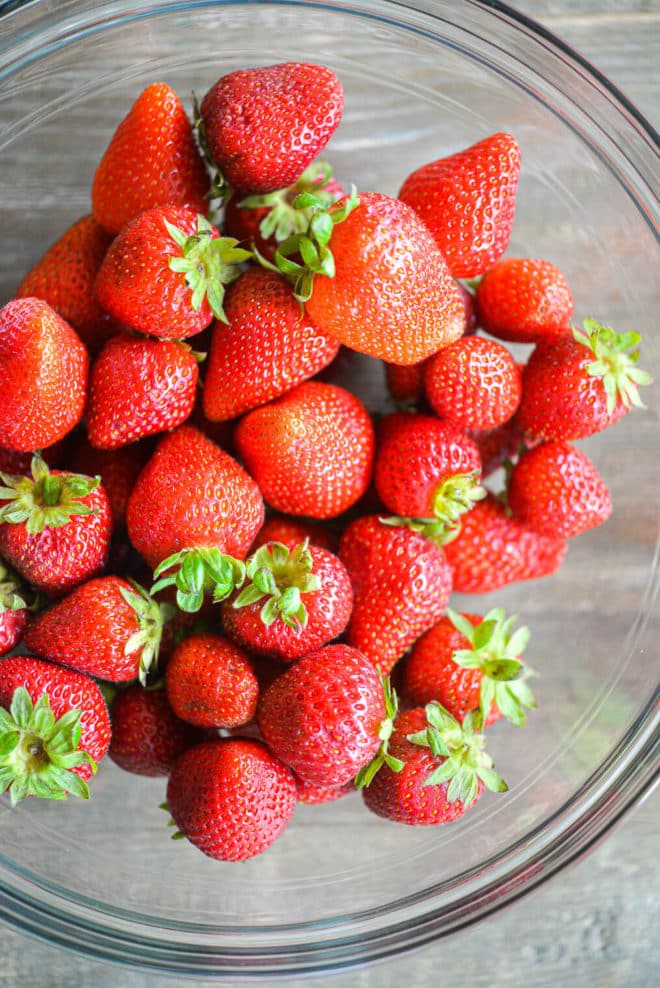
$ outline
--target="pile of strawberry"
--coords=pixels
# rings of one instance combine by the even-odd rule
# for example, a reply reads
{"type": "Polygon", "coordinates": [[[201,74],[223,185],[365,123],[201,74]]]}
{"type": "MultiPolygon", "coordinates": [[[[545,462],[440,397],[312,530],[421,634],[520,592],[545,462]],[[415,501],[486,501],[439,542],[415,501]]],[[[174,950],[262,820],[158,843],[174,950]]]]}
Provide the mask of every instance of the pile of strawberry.
{"type": "Polygon", "coordinates": [[[320,155],[340,122],[344,96],[337,76],[319,65],[288,63],[226,74],[206,93],[191,122],[171,87],[157,82],[143,92],[118,127],[93,176],[91,214],[75,222],[25,276],[0,316],[0,788],[15,803],[23,797],[89,796],[88,781],[106,754],[129,773],[167,777],[167,806],[177,830],[210,857],[239,861],[265,850],[288,825],[297,802],[321,803],[359,788],[369,811],[406,824],[437,824],[457,818],[488,789],[506,789],[485,749],[484,729],[503,716],[520,727],[534,702],[522,658],[529,634],[502,610],[459,614],[449,606],[452,592],[479,594],[556,571],[565,556],[567,540],[606,520],[612,508],[607,487],[577,441],[610,426],[639,401],[637,387],[650,379],[637,365],[639,335],[616,332],[590,319],[572,329],[573,299],[565,276],[547,259],[502,258],[510,240],[521,160],[516,139],[500,132],[410,173],[396,198],[376,192],[344,191],[320,155]],[[391,408],[378,422],[333,373],[353,350],[381,361],[391,408]],[[513,357],[509,343],[529,344],[524,366],[513,357]],[[491,475],[506,477],[499,495],[481,483],[491,475]]]}

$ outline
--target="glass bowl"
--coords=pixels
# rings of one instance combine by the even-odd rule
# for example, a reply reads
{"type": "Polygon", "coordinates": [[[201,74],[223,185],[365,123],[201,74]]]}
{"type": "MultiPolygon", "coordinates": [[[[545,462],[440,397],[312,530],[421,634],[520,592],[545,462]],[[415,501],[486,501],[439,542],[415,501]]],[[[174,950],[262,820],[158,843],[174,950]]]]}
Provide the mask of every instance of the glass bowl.
{"type": "MultiPolygon", "coordinates": [[[[507,796],[486,795],[462,822],[439,828],[407,828],[369,815],[357,794],[324,806],[299,806],[289,830],[266,854],[240,865],[215,863],[184,842],[171,843],[162,809],[164,783],[130,776],[105,759],[88,803],[29,800],[14,810],[0,798],[0,918],[28,932],[93,956],[146,970],[207,977],[298,976],[382,958],[451,934],[531,890],[592,847],[648,788],[653,777],[659,613],[657,606],[658,573],[659,407],[657,386],[645,389],[646,408],[624,417],[611,431],[588,440],[588,452],[611,487],[615,510],[609,523],[574,540],[558,574],[477,598],[454,598],[454,607],[470,609],[500,605],[532,628],[528,659],[539,675],[534,685],[540,704],[524,731],[500,723],[490,730],[490,748],[511,789],[507,796]]],[[[69,224],[89,210],[89,187],[96,164],[117,123],[142,88],[156,79],[170,83],[187,103],[230,69],[289,60],[317,61],[333,68],[346,88],[346,116],[327,150],[340,180],[395,195],[404,176],[417,166],[503,129],[516,135],[524,161],[510,254],[549,258],[570,277],[577,313],[644,335],[642,364],[660,380],[656,206],[657,157],[651,130],[622,95],[582,59],[537,25],[498,3],[469,0],[224,2],[161,0],[32,0],[0,17],[0,200],[4,246],[0,262],[0,303],[10,298],[22,274],[69,224]]],[[[382,368],[365,360],[353,368],[353,380],[374,409],[382,391],[382,368]]]]}

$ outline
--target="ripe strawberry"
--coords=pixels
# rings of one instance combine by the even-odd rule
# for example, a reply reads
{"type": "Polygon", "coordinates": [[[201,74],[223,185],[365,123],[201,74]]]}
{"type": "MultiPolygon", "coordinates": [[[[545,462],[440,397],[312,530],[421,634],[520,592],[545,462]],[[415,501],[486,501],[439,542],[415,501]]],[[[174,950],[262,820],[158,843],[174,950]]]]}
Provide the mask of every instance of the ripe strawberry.
{"type": "Polygon", "coordinates": [[[257,550],[247,561],[247,582],[240,592],[222,604],[222,621],[225,632],[234,641],[251,652],[288,662],[296,659],[327,644],[344,631],[351,613],[353,596],[350,578],[341,560],[331,552],[305,542],[292,549],[279,542],[270,542],[257,550]]]}
{"type": "Polygon", "coordinates": [[[220,170],[226,182],[238,193],[262,194],[285,188],[295,182],[323,149],[339,124],[343,111],[343,92],[340,82],[330,69],[319,65],[290,62],[232,72],[219,79],[204,96],[200,109],[203,126],[203,140],[212,161],[220,170]]]}
{"type": "Polygon", "coordinates": [[[203,160],[197,148],[192,128],[177,94],[166,84],[157,82],[148,86],[139,96],[114,133],[97,167],[92,184],[92,207],[95,218],[109,233],[116,234],[139,214],[156,206],[170,204],[189,207],[196,212],[206,213],[208,209],[207,196],[210,183],[203,160]]]}
{"type": "Polygon", "coordinates": [[[583,329],[574,328],[572,334],[539,343],[532,352],[523,371],[523,394],[518,416],[519,427],[527,434],[542,439],[574,440],[586,437],[604,429],[620,419],[633,406],[642,406],[637,387],[651,382],[651,376],[637,366],[640,337],[636,332],[619,333],[588,318],[583,324],[583,329]]]}
{"type": "Polygon", "coordinates": [[[168,776],[174,762],[185,750],[203,740],[203,732],[176,717],[169,704],[164,689],[146,689],[136,683],[118,692],[111,705],[112,736],[108,753],[109,757],[125,771],[148,777],[168,776]]]}
{"type": "Polygon", "coordinates": [[[421,166],[407,177],[399,192],[399,198],[414,209],[430,230],[453,276],[457,278],[471,278],[481,275],[501,257],[508,245],[513,224],[521,158],[519,146],[511,134],[495,133],[464,150],[421,166]]]}
{"type": "Polygon", "coordinates": [[[210,633],[196,633],[186,638],[177,645],[169,659],[165,673],[165,685],[168,700],[175,714],[182,719],[199,727],[233,728],[250,722],[255,716],[259,687],[257,677],[249,657],[242,649],[221,635],[210,633]]]}
{"type": "MultiPolygon", "coordinates": [[[[31,466],[35,451],[22,451],[12,450],[0,447],[0,473],[15,475],[29,475],[31,471],[31,466]]],[[[51,467],[56,467],[60,465],[65,450],[68,446],[68,441],[59,441],[41,452],[42,459],[51,467]]],[[[94,471],[79,471],[86,472],[90,475],[95,475],[94,471]]]]}
{"type": "Polygon", "coordinates": [[[198,365],[195,355],[186,344],[172,340],[158,340],[121,334],[109,340],[93,363],[90,374],[87,413],[87,432],[91,445],[99,449],[112,450],[148,436],[167,431],[185,422],[191,414],[195,401],[198,378],[198,365]]]}
{"type": "Polygon", "coordinates": [[[126,527],[126,513],[129,496],[140,472],[153,451],[153,442],[148,439],[111,450],[99,450],[91,446],[84,433],[78,436],[74,447],[68,456],[67,461],[72,470],[91,476],[100,476],[102,486],[108,497],[112,514],[113,532],[123,532],[126,527]]]}
{"type": "Polygon", "coordinates": [[[528,672],[520,658],[529,640],[529,630],[522,626],[512,633],[515,618],[508,618],[501,608],[491,609],[485,616],[467,613],[459,614],[448,608],[445,616],[416,641],[404,665],[401,690],[412,707],[424,706],[431,701],[437,701],[461,723],[470,711],[480,708],[485,728],[503,716],[518,726],[525,725],[525,708],[535,708],[534,697],[524,678],[528,672]]]}
{"type": "Polygon", "coordinates": [[[70,432],[81,419],[84,412],[89,361],[86,348],[72,328],[44,301],[33,297],[11,300],[0,312],[0,377],[3,382],[3,413],[0,422],[0,446],[19,451],[30,451],[52,445],[70,432]]]}
{"type": "Polygon", "coordinates": [[[237,561],[244,557],[263,522],[264,508],[262,496],[255,482],[236,460],[193,427],[184,425],[163,437],[135,483],[127,508],[127,525],[130,541],[159,578],[153,589],[154,593],[168,585],[177,585],[177,604],[185,610],[198,610],[202,603],[205,591],[213,589],[217,600],[230,594],[242,581],[245,569],[237,561]]]}
{"type": "Polygon", "coordinates": [[[267,518],[258,533],[251,547],[251,552],[255,552],[259,548],[269,542],[279,542],[284,544],[289,548],[293,548],[306,540],[312,544],[332,552],[336,551],[338,541],[334,532],[324,526],[283,515],[274,514],[267,518]]]}
{"type": "Polygon", "coordinates": [[[337,516],[356,503],[366,490],[371,476],[374,447],[374,430],[368,413],[358,398],[342,387],[308,380],[269,404],[245,414],[236,428],[235,443],[240,456],[261,490],[266,501],[275,509],[290,514],[325,519],[337,516]]]}
{"type": "Polygon", "coordinates": [[[92,216],[84,216],[78,220],[52,245],[23,278],[15,293],[16,298],[27,297],[36,297],[48,303],[75,331],[90,351],[96,352],[117,329],[117,325],[101,308],[93,292],[93,285],[99,268],[113,237],[102,228],[92,216]]]}
{"type": "Polygon", "coordinates": [[[314,785],[298,778],[294,775],[297,793],[297,802],[309,805],[316,805],[334,801],[356,790],[352,780],[341,786],[335,786],[331,787],[314,785]]]}
{"type": "Polygon", "coordinates": [[[506,782],[493,770],[493,762],[484,749],[484,739],[474,715],[468,715],[461,726],[440,704],[430,703],[424,708],[418,707],[400,714],[396,721],[390,743],[390,751],[403,765],[396,773],[385,764],[363,791],[364,803],[369,810],[384,818],[408,825],[438,825],[458,819],[480,798],[485,787],[497,792],[507,791],[506,782]]]}
{"type": "Polygon", "coordinates": [[[514,461],[521,451],[527,448],[531,448],[540,441],[524,435],[518,423],[518,419],[516,415],[493,429],[481,430],[466,429],[466,433],[476,445],[481,459],[482,478],[489,476],[508,461],[514,461]]]}
{"type": "Polygon", "coordinates": [[[0,792],[8,790],[13,805],[28,795],[63,800],[67,793],[84,798],[89,796],[87,782],[108,750],[111,730],[107,706],[99,687],[88,676],[29,655],[17,655],[0,659],[0,792]]]}
{"type": "Polygon", "coordinates": [[[425,377],[425,390],[429,403],[436,414],[460,427],[482,430],[494,428],[509,420],[518,408],[522,393],[522,377],[520,369],[508,349],[497,341],[478,336],[468,336],[460,339],[441,350],[428,361],[425,377]]]}
{"type": "Polygon", "coordinates": [[[539,578],[553,573],[562,562],[566,551],[566,542],[562,537],[541,535],[528,525],[509,516],[503,504],[491,493],[462,516],[460,530],[453,540],[445,544],[444,551],[452,573],[453,589],[459,593],[486,593],[517,581],[539,578]]]}
{"type": "Polygon", "coordinates": [[[419,406],[425,398],[424,383],[425,372],[430,358],[426,358],[413,364],[403,365],[386,362],[385,367],[386,387],[391,398],[399,407],[419,406]]]}
{"type": "Polygon", "coordinates": [[[477,286],[476,297],[479,324],[483,330],[502,340],[525,343],[534,343],[570,334],[570,322],[574,306],[573,298],[567,279],[557,267],[548,260],[521,258],[503,258],[487,271],[477,286]]]}
{"type": "Polygon", "coordinates": [[[288,825],[296,806],[296,784],[290,771],[261,741],[245,738],[229,738],[208,741],[190,748],[177,759],[171,771],[167,787],[167,806],[180,833],[208,857],[226,861],[246,860],[265,851],[282,833],[288,825]]]}
{"type": "Polygon", "coordinates": [[[27,594],[23,591],[20,581],[16,575],[4,565],[0,558],[0,656],[7,654],[19,643],[27,626],[29,618],[28,605],[25,598],[27,594]]]}
{"type": "Polygon", "coordinates": [[[63,471],[50,471],[44,461],[36,455],[32,460],[32,476],[0,475],[4,485],[0,489],[0,553],[33,587],[50,595],[62,594],[103,570],[107,562],[112,526],[110,504],[98,478],[87,477],[63,471]]]}
{"type": "Polygon", "coordinates": [[[251,256],[249,252],[236,247],[236,240],[222,237],[202,215],[184,206],[158,206],[141,213],[125,226],[110,247],[98,272],[94,289],[101,306],[124,325],[140,332],[161,338],[183,339],[201,332],[215,317],[224,320],[222,305],[224,286],[239,274],[238,264],[251,256]]]}
{"type": "Polygon", "coordinates": [[[301,319],[301,310],[287,281],[276,273],[256,266],[245,271],[228,289],[225,309],[228,325],[216,322],[205,376],[203,397],[205,414],[212,421],[234,418],[248,410],[268,402],[313,376],[332,361],[339,349],[339,342],[322,334],[307,315],[301,319]]]}
{"type": "Polygon", "coordinates": [[[525,452],[514,466],[510,474],[507,489],[507,502],[514,517],[526,523],[542,534],[551,537],[571,538],[606,521],[611,514],[612,504],[608,489],[593,463],[584,452],[566,442],[550,441],[525,452]]]}
{"type": "Polygon", "coordinates": [[[390,527],[373,515],[359,517],[347,526],[340,540],[339,555],[348,570],[353,585],[354,605],[346,636],[348,644],[361,650],[385,675],[420,635],[438,621],[444,612],[452,589],[451,571],[443,550],[424,536],[405,527],[390,527]]]}
{"type": "Polygon", "coordinates": [[[26,647],[47,659],[110,682],[124,682],[139,678],[145,682],[148,672],[156,666],[164,616],[160,605],[137,585],[115,576],[107,576],[89,580],[62,599],[52,608],[37,615],[28,626],[25,637],[26,647]]]}

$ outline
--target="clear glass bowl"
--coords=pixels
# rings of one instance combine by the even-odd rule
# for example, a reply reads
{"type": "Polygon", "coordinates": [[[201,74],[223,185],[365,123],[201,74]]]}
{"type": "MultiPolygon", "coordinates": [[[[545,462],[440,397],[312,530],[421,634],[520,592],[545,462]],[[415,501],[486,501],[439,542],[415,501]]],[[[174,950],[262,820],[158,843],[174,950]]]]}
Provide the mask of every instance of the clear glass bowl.
{"type": "MultiPolygon", "coordinates": [[[[533,629],[528,661],[540,673],[534,688],[541,703],[524,732],[499,724],[490,731],[492,754],[512,787],[506,796],[486,795],[462,822],[442,828],[405,828],[369,815],[356,795],[322,807],[300,806],[288,831],[268,853],[238,866],[212,862],[184,842],[171,843],[161,809],[163,783],[129,776],[106,760],[96,778],[91,803],[30,801],[13,810],[0,798],[0,918],[52,942],[136,967],[190,976],[248,978],[328,970],[393,954],[449,934],[521,896],[592,847],[649,786],[656,766],[654,722],[660,625],[656,596],[658,585],[659,400],[657,386],[646,389],[647,409],[627,415],[612,431],[588,440],[588,452],[610,484],[615,507],[610,523],[574,541],[558,575],[479,598],[455,599],[456,607],[504,606],[533,629]]],[[[340,180],[394,194],[410,169],[502,129],[514,133],[523,149],[523,171],[510,254],[550,258],[568,274],[576,299],[576,318],[589,315],[644,336],[642,364],[660,380],[656,207],[657,156],[651,131],[625,98],[581,58],[532,22],[497,3],[451,0],[319,2],[181,2],[162,0],[34,0],[0,17],[0,200],[4,246],[0,260],[0,303],[9,299],[21,275],[68,225],[88,210],[93,170],[114,128],[143,86],[160,78],[174,86],[187,103],[230,69],[289,60],[313,60],[333,67],[345,84],[347,113],[328,150],[340,180]]],[[[374,406],[383,383],[373,364],[360,364],[354,378],[374,406]]]]}

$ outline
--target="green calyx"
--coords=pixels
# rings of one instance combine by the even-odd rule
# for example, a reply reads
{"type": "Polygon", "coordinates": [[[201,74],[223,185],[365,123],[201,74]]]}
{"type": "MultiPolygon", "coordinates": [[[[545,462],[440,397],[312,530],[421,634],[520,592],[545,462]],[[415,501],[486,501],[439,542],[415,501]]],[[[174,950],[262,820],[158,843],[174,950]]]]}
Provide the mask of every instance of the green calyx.
{"type": "Polygon", "coordinates": [[[176,586],[176,600],[178,608],[189,613],[193,613],[201,609],[206,594],[211,594],[215,602],[219,602],[231,595],[236,588],[242,586],[246,573],[245,563],[221,552],[216,547],[199,547],[185,549],[168,557],[160,563],[154,572],[155,582],[151,589],[152,595],[169,586],[176,586]]]}
{"type": "Polygon", "coordinates": [[[34,704],[27,690],[21,686],[14,691],[10,709],[0,708],[0,793],[8,790],[12,807],[27,796],[64,800],[68,793],[81,798],[89,798],[89,786],[71,769],[88,763],[95,774],[97,765],[88,753],[78,749],[81,736],[80,709],[71,710],[56,720],[47,694],[42,694],[34,704]]]}
{"type": "Polygon", "coordinates": [[[259,225],[259,233],[264,240],[273,237],[278,244],[293,236],[305,234],[313,215],[313,210],[309,208],[295,208],[294,203],[298,196],[305,193],[312,193],[317,201],[327,209],[336,199],[325,187],[332,175],[332,168],[326,161],[318,161],[309,166],[294,184],[286,188],[260,195],[251,195],[242,199],[238,204],[241,209],[252,209],[267,208],[268,212],[259,225]]]}
{"type": "Polygon", "coordinates": [[[293,629],[298,631],[306,626],[308,619],[306,607],[301,595],[313,593],[320,589],[321,581],[317,574],[312,572],[313,559],[308,546],[308,539],[291,550],[280,542],[270,542],[262,546],[247,559],[246,576],[248,582],[234,601],[232,607],[239,609],[266,598],[260,613],[261,621],[269,628],[278,618],[293,629]]]}
{"type": "Polygon", "coordinates": [[[381,742],[379,749],[373,759],[358,772],[354,780],[355,788],[360,789],[369,786],[374,777],[383,765],[387,765],[393,772],[398,773],[403,769],[404,763],[389,753],[389,743],[393,730],[398,707],[397,695],[392,686],[389,677],[384,677],[378,668],[378,675],[383,687],[386,715],[380,725],[378,736],[381,742]]]}
{"type": "Polygon", "coordinates": [[[480,471],[472,471],[465,474],[458,474],[448,477],[438,486],[433,499],[433,517],[419,518],[396,516],[380,518],[381,523],[395,527],[405,527],[412,531],[419,533],[437,545],[444,545],[456,538],[460,530],[462,515],[470,510],[477,502],[486,496],[486,490],[480,483],[480,471]]]}
{"type": "Polygon", "coordinates": [[[513,616],[508,618],[502,608],[491,609],[476,626],[460,614],[447,607],[446,613],[453,625],[470,643],[472,648],[456,650],[452,656],[453,661],[464,668],[481,670],[480,709],[483,720],[487,718],[493,702],[505,717],[517,726],[524,726],[526,722],[525,708],[536,709],[536,701],[525,679],[534,673],[519,660],[528,643],[530,634],[527,626],[512,630],[517,618],[513,616]]]}
{"type": "Polygon", "coordinates": [[[157,602],[150,594],[134,581],[130,580],[133,591],[122,588],[120,592],[124,600],[135,612],[139,627],[129,638],[125,645],[124,654],[128,656],[140,650],[138,678],[142,685],[146,685],[148,675],[156,669],[164,624],[172,615],[173,609],[170,605],[157,602]]]}
{"type": "Polygon", "coordinates": [[[238,277],[241,271],[239,265],[252,257],[252,252],[239,247],[237,239],[226,237],[215,237],[215,229],[203,215],[198,214],[196,233],[189,235],[166,220],[165,225],[170,235],[181,250],[181,256],[170,257],[169,268],[185,275],[186,284],[192,293],[191,303],[193,310],[197,311],[206,299],[215,317],[222,322],[228,322],[223,308],[224,287],[238,277]]]}
{"type": "Polygon", "coordinates": [[[575,340],[592,351],[596,359],[587,365],[589,375],[602,379],[607,398],[606,410],[611,416],[619,400],[626,408],[644,406],[639,395],[639,387],[650,384],[652,380],[651,375],[637,366],[639,355],[640,334],[635,332],[619,333],[609,327],[605,327],[593,319],[584,319],[582,328],[573,328],[573,336],[575,340]]]}
{"type": "Polygon", "coordinates": [[[427,728],[407,736],[411,743],[429,748],[433,755],[444,760],[424,781],[424,786],[448,783],[447,792],[447,801],[453,803],[459,799],[465,808],[477,798],[480,782],[492,791],[499,792],[507,791],[507,785],[500,775],[494,771],[492,758],[485,752],[485,739],[482,731],[483,721],[480,711],[471,711],[464,719],[462,725],[443,707],[435,700],[425,707],[427,728]]]}
{"type": "Polygon", "coordinates": [[[102,480],[98,476],[93,478],[71,473],[52,474],[44,460],[36,453],[31,462],[31,476],[18,476],[0,473],[0,478],[4,486],[0,487],[0,522],[12,524],[25,523],[27,534],[37,534],[46,528],[63,526],[68,523],[71,517],[94,514],[95,510],[84,504],[80,500],[97,488],[102,480]]]}
{"type": "Polygon", "coordinates": [[[29,594],[24,591],[20,580],[16,574],[11,570],[0,559],[0,614],[7,611],[14,611],[24,609],[32,609],[34,606],[34,601],[28,602],[27,598],[36,596],[33,594],[29,594]]]}

